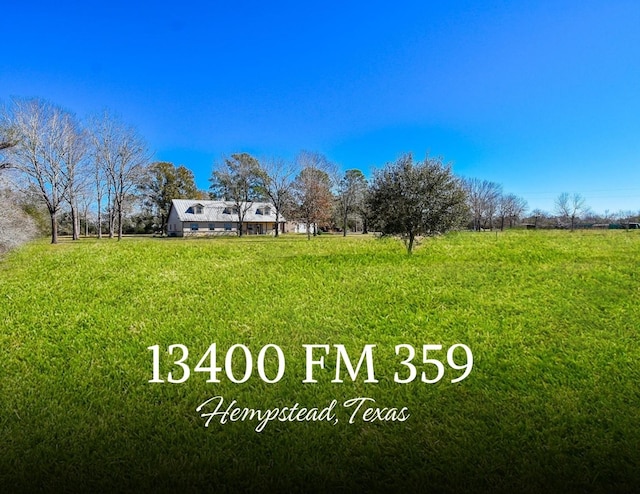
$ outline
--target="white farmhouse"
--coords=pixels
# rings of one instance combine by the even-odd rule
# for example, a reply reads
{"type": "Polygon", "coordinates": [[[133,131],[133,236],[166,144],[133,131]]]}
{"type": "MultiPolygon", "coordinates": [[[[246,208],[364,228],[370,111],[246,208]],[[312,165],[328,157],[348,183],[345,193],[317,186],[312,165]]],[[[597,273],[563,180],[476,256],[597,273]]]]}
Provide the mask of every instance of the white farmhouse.
{"type": "MultiPolygon", "coordinates": [[[[227,201],[173,199],[168,216],[167,231],[168,236],[228,235],[238,235],[239,216],[234,203],[227,201]]],[[[242,225],[242,235],[257,235],[274,234],[277,227],[283,233],[286,220],[281,214],[276,222],[275,208],[270,204],[263,202],[254,202],[246,212],[242,225]]]]}

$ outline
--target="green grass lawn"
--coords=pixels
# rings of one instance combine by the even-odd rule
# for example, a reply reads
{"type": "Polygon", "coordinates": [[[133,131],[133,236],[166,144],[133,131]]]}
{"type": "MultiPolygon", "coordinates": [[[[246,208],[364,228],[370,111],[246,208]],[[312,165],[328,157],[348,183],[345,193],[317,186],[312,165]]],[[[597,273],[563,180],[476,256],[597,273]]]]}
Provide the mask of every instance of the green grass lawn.
{"type": "MultiPolygon", "coordinates": [[[[411,257],[398,240],[335,236],[263,238],[81,240],[53,246],[37,241],[0,259],[0,446],[0,490],[17,491],[224,491],[255,490],[494,492],[633,492],[640,486],[640,235],[636,232],[551,232],[515,231],[506,233],[459,233],[424,241],[411,257]],[[263,345],[279,345],[286,359],[286,369],[279,383],[262,382],[255,368],[246,383],[233,383],[220,371],[218,383],[206,382],[210,374],[193,369],[212,343],[217,343],[217,366],[224,367],[226,351],[238,343],[250,348],[254,363],[263,345]],[[335,422],[271,422],[258,434],[255,421],[206,424],[195,408],[214,395],[250,408],[325,407],[336,399],[335,422]],[[364,345],[372,344],[376,383],[366,383],[363,369],[355,382],[333,383],[336,364],[334,348],[326,358],[326,370],[315,369],[316,384],[305,383],[305,344],[344,344],[355,365],[364,345]],[[347,399],[369,397],[380,407],[407,408],[411,416],[405,421],[348,422],[352,410],[341,406],[347,399]],[[470,376],[457,383],[450,383],[463,372],[447,366],[446,349],[461,342],[472,350],[474,361],[470,376]],[[415,346],[418,378],[409,384],[394,383],[394,374],[409,375],[393,348],[401,343],[415,346]],[[188,347],[190,378],[180,385],[166,382],[170,370],[177,380],[182,373],[165,350],[174,343],[188,347]],[[424,344],[441,344],[445,350],[428,354],[446,364],[444,378],[434,385],[419,381],[422,370],[435,377],[435,365],[421,363],[424,344]],[[161,346],[160,376],[166,383],[151,383],[154,345],[161,346]]],[[[267,352],[266,376],[276,376],[275,352],[267,352]]],[[[244,373],[244,358],[236,351],[233,370],[238,379],[244,373]]],[[[465,360],[460,348],[453,356],[460,364],[465,360]]]]}

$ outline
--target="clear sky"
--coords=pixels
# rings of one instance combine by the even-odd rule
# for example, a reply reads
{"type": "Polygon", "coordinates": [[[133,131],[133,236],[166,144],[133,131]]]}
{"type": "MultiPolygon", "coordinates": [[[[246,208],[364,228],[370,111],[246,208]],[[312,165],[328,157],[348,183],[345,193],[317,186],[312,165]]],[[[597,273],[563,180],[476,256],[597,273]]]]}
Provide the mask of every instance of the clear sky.
{"type": "Polygon", "coordinates": [[[457,175],[493,180],[528,200],[530,207],[551,210],[559,192],[580,192],[595,211],[640,210],[640,1],[628,1],[428,1],[218,2],[59,1],[4,2],[1,11],[0,98],[39,96],[83,116],[108,108],[138,129],[157,158],[191,167],[201,188],[206,188],[214,161],[228,153],[246,151],[258,157],[292,158],[302,149],[321,152],[344,169],[358,168],[367,174],[409,150],[420,160],[427,152],[451,162],[457,175]]]}

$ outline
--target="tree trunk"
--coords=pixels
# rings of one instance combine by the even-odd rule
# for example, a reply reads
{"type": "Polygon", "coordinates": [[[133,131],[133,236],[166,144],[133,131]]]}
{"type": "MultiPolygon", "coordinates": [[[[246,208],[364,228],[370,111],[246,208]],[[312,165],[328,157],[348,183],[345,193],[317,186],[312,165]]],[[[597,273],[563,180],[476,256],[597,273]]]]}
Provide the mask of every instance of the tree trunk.
{"type": "Polygon", "coordinates": [[[280,229],[279,220],[279,212],[280,211],[276,210],[276,224],[275,233],[275,237],[278,237],[279,235],[279,227],[280,229]]]}
{"type": "Polygon", "coordinates": [[[77,209],[77,205],[73,204],[71,206],[72,234],[72,239],[74,240],[78,240],[79,238],[79,217],[77,209]]]}
{"type": "Polygon", "coordinates": [[[409,241],[407,245],[407,249],[409,256],[410,254],[411,256],[413,247],[415,236],[413,232],[410,232],[409,235],[409,241]]]}
{"type": "Polygon", "coordinates": [[[343,218],[343,237],[346,237],[347,233],[347,223],[348,219],[346,213],[345,216],[343,218]]]}
{"type": "Polygon", "coordinates": [[[118,240],[119,242],[122,238],[122,218],[123,216],[122,212],[122,208],[121,205],[118,209],[118,240]]]}
{"type": "Polygon", "coordinates": [[[50,211],[51,226],[52,232],[51,243],[53,244],[57,244],[58,242],[57,218],[57,212],[55,211],[50,211]]]}
{"type": "Polygon", "coordinates": [[[115,224],[114,216],[115,218],[114,210],[112,206],[110,206],[108,212],[108,225],[109,237],[111,240],[114,236],[114,222],[115,224]]]}
{"type": "Polygon", "coordinates": [[[102,239],[102,218],[101,205],[99,200],[98,203],[97,208],[98,206],[97,215],[97,233],[98,239],[102,239]]]}
{"type": "Polygon", "coordinates": [[[108,192],[107,197],[108,207],[107,211],[108,221],[108,230],[110,239],[114,237],[114,219],[115,215],[114,210],[114,202],[111,198],[111,192],[108,192]]]}
{"type": "Polygon", "coordinates": [[[312,225],[308,222],[306,223],[307,237],[309,241],[311,237],[311,230],[310,232],[311,226],[312,225]]]}

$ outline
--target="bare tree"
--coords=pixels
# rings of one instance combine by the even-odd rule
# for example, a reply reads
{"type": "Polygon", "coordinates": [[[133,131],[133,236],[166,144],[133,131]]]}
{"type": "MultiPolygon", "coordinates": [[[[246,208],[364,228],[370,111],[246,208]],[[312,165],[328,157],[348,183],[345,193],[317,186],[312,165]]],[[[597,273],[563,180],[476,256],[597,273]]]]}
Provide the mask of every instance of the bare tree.
{"type": "Polygon", "coordinates": [[[494,182],[474,178],[472,179],[465,179],[463,183],[466,191],[468,206],[472,216],[474,230],[479,231],[488,225],[489,229],[493,229],[493,219],[498,209],[500,198],[502,194],[502,186],[494,182]]]}
{"type": "Polygon", "coordinates": [[[89,184],[85,184],[85,186],[80,192],[77,197],[77,202],[79,205],[79,214],[82,219],[84,223],[84,237],[89,237],[89,219],[91,208],[94,202],[93,196],[89,188],[89,184]]]}
{"type": "Polygon", "coordinates": [[[112,215],[108,211],[112,211],[110,198],[112,189],[109,175],[107,172],[108,163],[111,161],[110,152],[111,145],[109,141],[111,132],[109,129],[110,121],[108,114],[106,112],[100,117],[91,117],[89,124],[89,138],[91,142],[92,178],[94,188],[95,186],[96,210],[97,222],[96,226],[98,239],[102,239],[103,209],[103,200],[107,195],[107,207],[110,239],[113,237],[113,224],[112,215]]]}
{"type": "Polygon", "coordinates": [[[527,201],[513,194],[504,194],[500,196],[498,203],[498,215],[500,219],[500,227],[501,231],[504,230],[505,220],[508,219],[510,228],[516,222],[527,209],[527,201]]]}
{"type": "Polygon", "coordinates": [[[546,219],[547,215],[543,210],[537,208],[532,211],[532,216],[531,216],[534,220],[534,228],[536,228],[537,229],[539,225],[539,221],[542,220],[546,219]]]}
{"type": "Polygon", "coordinates": [[[572,232],[575,228],[575,220],[588,210],[584,197],[578,193],[573,193],[571,196],[569,193],[563,192],[558,197],[555,202],[555,212],[562,218],[570,221],[570,228],[572,232]]]}
{"type": "MultiPolygon", "coordinates": [[[[91,138],[93,149],[93,157],[96,168],[94,174],[99,203],[98,210],[99,224],[101,219],[100,204],[104,192],[107,197],[107,209],[109,225],[109,237],[113,237],[116,224],[118,240],[122,239],[123,219],[126,199],[139,184],[150,157],[144,141],[133,128],[124,124],[118,119],[112,116],[108,112],[104,112],[102,116],[94,119],[91,128],[91,138]]],[[[98,224],[99,232],[102,227],[98,224]]]]}
{"type": "Polygon", "coordinates": [[[276,225],[275,236],[279,236],[279,231],[280,217],[291,211],[292,207],[292,194],[293,180],[296,173],[296,164],[279,159],[262,160],[261,168],[262,178],[263,181],[262,186],[264,195],[269,199],[274,208],[276,219],[276,225]]]}
{"type": "Polygon", "coordinates": [[[74,170],[82,156],[77,134],[79,127],[73,115],[50,103],[40,99],[15,99],[8,115],[15,137],[15,144],[7,149],[11,166],[22,172],[30,184],[36,189],[47,208],[51,223],[51,240],[54,244],[58,242],[57,216],[63,201],[68,197],[75,178],[74,170]]]}
{"type": "Polygon", "coordinates": [[[67,119],[64,125],[62,135],[58,142],[59,147],[58,154],[65,164],[64,168],[68,184],[65,197],[70,207],[72,226],[72,236],[73,240],[78,240],[80,232],[80,221],[78,205],[78,198],[86,184],[86,160],[88,148],[87,143],[86,134],[76,119],[67,119]]]}

